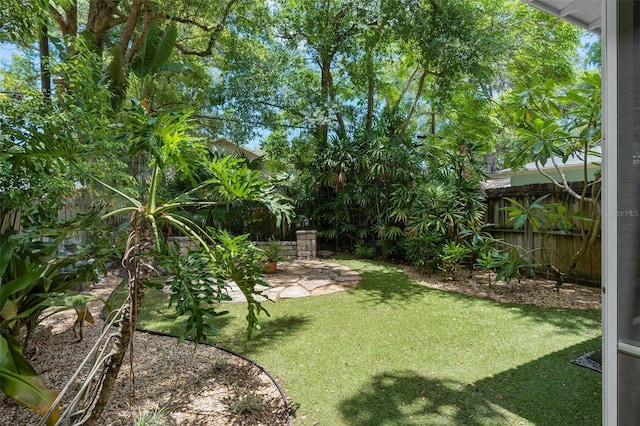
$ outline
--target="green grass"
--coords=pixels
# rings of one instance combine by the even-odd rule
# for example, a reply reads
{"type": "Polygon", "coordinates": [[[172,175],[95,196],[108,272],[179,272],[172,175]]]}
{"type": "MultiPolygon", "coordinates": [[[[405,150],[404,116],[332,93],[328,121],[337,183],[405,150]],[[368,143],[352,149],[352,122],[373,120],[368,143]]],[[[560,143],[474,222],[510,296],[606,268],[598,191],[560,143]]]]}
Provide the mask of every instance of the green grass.
{"type": "MultiPolygon", "coordinates": [[[[492,302],[425,288],[409,280],[401,270],[389,265],[366,261],[343,261],[362,273],[363,280],[356,289],[326,296],[281,301],[267,304],[271,317],[263,319],[263,328],[246,341],[245,304],[227,304],[230,314],[219,319],[215,326],[221,330],[211,341],[239,352],[255,360],[275,375],[287,393],[294,408],[294,425],[375,425],[600,425],[601,376],[593,371],[573,365],[569,360],[600,346],[600,312],[545,308],[492,302]]],[[[164,317],[156,310],[166,302],[161,292],[150,291],[139,327],[174,333],[178,326],[164,317]]]]}

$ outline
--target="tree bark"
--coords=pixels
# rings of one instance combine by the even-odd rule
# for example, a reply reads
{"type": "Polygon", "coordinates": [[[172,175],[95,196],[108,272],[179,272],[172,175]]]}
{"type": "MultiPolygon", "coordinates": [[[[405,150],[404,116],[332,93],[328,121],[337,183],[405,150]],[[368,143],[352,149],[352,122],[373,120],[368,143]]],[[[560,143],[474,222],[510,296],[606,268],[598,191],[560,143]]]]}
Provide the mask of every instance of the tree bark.
{"type": "Polygon", "coordinates": [[[407,129],[415,112],[416,107],[421,96],[424,88],[426,78],[428,74],[428,70],[424,70],[424,71],[420,77],[419,82],[418,89],[404,122],[399,135],[399,139],[401,140],[404,138],[407,129]]]}
{"type": "Polygon", "coordinates": [[[374,71],[373,56],[372,47],[367,45],[367,51],[365,57],[366,62],[367,78],[368,85],[367,96],[367,110],[365,127],[365,131],[368,136],[371,133],[372,127],[374,107],[375,81],[374,71]]]}
{"type": "Polygon", "coordinates": [[[86,27],[87,31],[93,35],[94,39],[93,42],[102,52],[103,44],[103,37],[106,32],[114,26],[114,17],[117,16],[118,8],[120,0],[95,0],[90,2],[89,12],[86,27]]]}
{"type": "Polygon", "coordinates": [[[41,29],[39,44],[40,46],[40,66],[41,88],[44,98],[48,101],[51,97],[51,76],[49,62],[50,58],[49,45],[48,28],[44,25],[41,29]]]}
{"type": "Polygon", "coordinates": [[[131,373],[133,379],[133,364],[134,356],[132,344],[132,339],[136,325],[139,311],[146,289],[144,283],[149,279],[152,269],[149,254],[154,244],[154,239],[151,224],[140,211],[132,216],[132,227],[129,238],[128,249],[124,257],[123,263],[127,262],[127,268],[129,275],[129,295],[127,299],[128,304],[123,311],[122,317],[118,325],[119,329],[115,352],[107,361],[101,378],[102,382],[98,389],[99,393],[85,425],[90,426],[97,425],[111,394],[126,354],[129,349],[131,362],[131,373]]]}

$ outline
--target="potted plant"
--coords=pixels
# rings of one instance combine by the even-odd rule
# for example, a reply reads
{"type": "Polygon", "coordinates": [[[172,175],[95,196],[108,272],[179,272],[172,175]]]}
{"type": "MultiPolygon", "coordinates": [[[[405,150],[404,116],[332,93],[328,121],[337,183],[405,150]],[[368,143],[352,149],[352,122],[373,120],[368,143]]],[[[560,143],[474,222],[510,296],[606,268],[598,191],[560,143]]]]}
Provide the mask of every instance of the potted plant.
{"type": "Polygon", "coordinates": [[[276,272],[277,268],[277,262],[283,259],[282,250],[279,242],[274,240],[270,240],[267,246],[263,249],[264,257],[265,273],[272,274],[276,272]]]}

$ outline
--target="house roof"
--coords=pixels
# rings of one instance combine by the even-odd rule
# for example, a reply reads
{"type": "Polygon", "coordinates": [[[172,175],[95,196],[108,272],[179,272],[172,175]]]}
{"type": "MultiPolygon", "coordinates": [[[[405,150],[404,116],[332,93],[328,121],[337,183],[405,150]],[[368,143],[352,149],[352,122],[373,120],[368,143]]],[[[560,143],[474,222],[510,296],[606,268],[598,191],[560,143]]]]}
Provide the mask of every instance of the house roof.
{"type": "MultiPolygon", "coordinates": [[[[561,157],[554,155],[553,158],[562,170],[577,169],[581,169],[584,164],[584,155],[580,152],[575,152],[569,156],[566,162],[563,162],[561,157]]],[[[539,173],[536,166],[536,162],[531,162],[523,165],[523,170],[513,171],[510,169],[504,169],[490,175],[492,178],[501,178],[507,175],[520,174],[532,174],[539,173]]],[[[602,150],[602,146],[595,146],[591,148],[592,154],[587,155],[587,160],[589,167],[596,168],[600,167],[599,163],[601,162],[602,150]]],[[[546,172],[555,170],[556,168],[550,159],[545,165],[540,164],[540,168],[546,172]]]]}
{"type": "Polygon", "coordinates": [[[521,0],[524,2],[543,11],[547,12],[596,34],[600,34],[601,28],[601,12],[602,0],[521,0]]]}
{"type": "Polygon", "coordinates": [[[212,148],[217,151],[223,154],[230,154],[235,153],[239,154],[247,159],[247,160],[252,161],[260,157],[261,155],[241,145],[239,145],[229,140],[224,138],[213,140],[212,144],[212,148]]]}

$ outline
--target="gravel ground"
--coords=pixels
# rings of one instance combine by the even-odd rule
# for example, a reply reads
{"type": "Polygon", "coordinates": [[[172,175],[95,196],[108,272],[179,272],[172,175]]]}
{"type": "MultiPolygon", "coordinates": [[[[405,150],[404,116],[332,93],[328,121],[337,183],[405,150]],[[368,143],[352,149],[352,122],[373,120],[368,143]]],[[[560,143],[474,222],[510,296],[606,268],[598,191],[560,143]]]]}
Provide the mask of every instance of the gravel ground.
{"type": "MultiPolygon", "coordinates": [[[[129,357],[125,359],[112,395],[99,424],[104,426],[132,425],[135,417],[156,415],[164,417],[164,422],[155,425],[227,426],[231,425],[274,426],[286,424],[285,405],[277,388],[266,374],[256,366],[241,358],[207,345],[200,345],[196,348],[191,342],[184,342],[178,345],[175,338],[136,332],[134,336],[134,365],[135,399],[132,392],[129,357]]],[[[72,331],[75,315],[75,311],[58,313],[44,320],[38,328],[32,340],[37,345],[26,356],[43,377],[48,386],[59,389],[63,387],[86,355],[99,335],[103,322],[100,318],[101,303],[95,302],[89,305],[96,324],[84,326],[84,339],[78,343],[72,331]]],[[[25,426],[37,424],[40,416],[0,394],[0,426],[25,426]]],[[[88,291],[105,299],[122,278],[110,275],[88,291]]]]}

